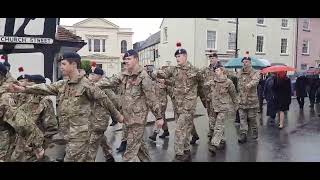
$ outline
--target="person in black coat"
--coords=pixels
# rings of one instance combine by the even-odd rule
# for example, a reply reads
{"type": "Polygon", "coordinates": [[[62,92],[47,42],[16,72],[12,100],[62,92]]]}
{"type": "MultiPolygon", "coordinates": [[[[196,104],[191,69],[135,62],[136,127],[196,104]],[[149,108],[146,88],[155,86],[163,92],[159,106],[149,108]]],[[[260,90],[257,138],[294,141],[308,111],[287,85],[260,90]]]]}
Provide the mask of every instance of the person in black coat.
{"type": "Polygon", "coordinates": [[[315,75],[309,75],[307,76],[308,88],[308,94],[310,102],[310,103],[309,107],[314,108],[315,98],[317,89],[319,85],[318,81],[318,77],[315,75]]]}
{"type": "Polygon", "coordinates": [[[266,115],[270,117],[270,118],[274,120],[276,116],[277,111],[275,101],[275,94],[273,90],[274,79],[276,78],[275,74],[270,74],[266,80],[265,83],[264,88],[263,95],[267,102],[267,113],[266,115]]]}
{"type": "Polygon", "coordinates": [[[307,85],[307,78],[304,76],[299,76],[296,81],[295,86],[297,100],[299,104],[301,110],[302,108],[303,110],[304,104],[304,98],[307,97],[307,93],[306,89],[307,85]]]}
{"type": "Polygon", "coordinates": [[[263,103],[264,97],[263,99],[263,94],[265,83],[266,80],[264,79],[262,74],[260,74],[260,78],[259,83],[257,87],[257,93],[259,101],[259,108],[258,113],[262,113],[263,111],[263,103]]]}
{"type": "Polygon", "coordinates": [[[282,129],[284,126],[284,112],[288,111],[291,103],[291,95],[292,91],[291,86],[291,80],[287,77],[286,72],[281,72],[277,73],[277,78],[275,78],[273,89],[273,90],[275,94],[275,98],[276,106],[279,118],[279,129],[282,129]]]}

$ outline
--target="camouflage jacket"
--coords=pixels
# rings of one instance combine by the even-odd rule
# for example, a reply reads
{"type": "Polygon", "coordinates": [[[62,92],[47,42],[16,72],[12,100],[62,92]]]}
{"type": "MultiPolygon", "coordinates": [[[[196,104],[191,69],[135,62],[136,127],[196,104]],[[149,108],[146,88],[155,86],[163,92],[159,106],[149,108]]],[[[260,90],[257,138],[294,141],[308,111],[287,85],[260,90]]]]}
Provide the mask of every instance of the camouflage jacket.
{"type": "Polygon", "coordinates": [[[6,88],[7,88],[9,84],[13,83],[17,83],[18,81],[14,78],[13,78],[9,72],[5,75],[7,76],[4,76],[0,75],[0,95],[7,92],[6,88]]]}
{"type": "MultiPolygon", "coordinates": [[[[94,102],[92,111],[92,115],[94,118],[90,128],[90,130],[95,131],[104,132],[107,128],[109,120],[111,113],[109,109],[107,110],[97,102],[94,102]]],[[[107,89],[103,89],[104,92],[109,98],[117,109],[119,112],[120,110],[119,99],[117,95],[110,89],[106,88],[107,89]]],[[[92,84],[95,85],[96,83],[92,84]]]]}
{"type": "Polygon", "coordinates": [[[91,82],[83,75],[79,75],[79,76],[72,79],[67,80],[63,80],[53,83],[49,85],[45,84],[39,84],[31,86],[27,86],[24,92],[26,93],[44,95],[51,95],[59,97],[59,104],[57,110],[59,113],[59,120],[67,121],[63,123],[69,127],[65,127],[67,132],[63,135],[66,135],[65,139],[75,142],[80,142],[89,141],[90,134],[89,130],[90,122],[92,122],[92,117],[91,113],[93,101],[96,101],[106,108],[110,110],[117,118],[121,115],[116,109],[110,100],[101,89],[97,88],[96,86],[92,86],[91,82]]]}
{"type": "Polygon", "coordinates": [[[222,78],[218,78],[216,75],[213,80],[208,81],[205,85],[209,85],[211,92],[210,94],[212,106],[210,106],[214,108],[214,112],[221,112],[232,111],[238,108],[239,103],[239,99],[234,85],[231,80],[224,76],[222,78]]]}
{"type": "Polygon", "coordinates": [[[57,133],[58,129],[58,121],[57,121],[54,109],[52,100],[48,97],[36,95],[31,95],[25,104],[23,104],[20,108],[28,110],[30,114],[30,119],[33,119],[35,123],[36,123],[38,127],[45,135],[45,136],[49,136],[53,134],[57,133]]]}
{"type": "Polygon", "coordinates": [[[11,103],[13,102],[12,95],[8,93],[9,94],[5,93],[1,96],[0,109],[1,115],[3,118],[3,120],[11,126],[18,137],[23,138],[26,144],[24,144],[34,148],[38,148],[42,146],[44,138],[44,136],[40,129],[38,128],[36,124],[32,118],[30,109],[22,105],[23,106],[16,107],[16,105],[11,103]]]}
{"type": "Polygon", "coordinates": [[[252,108],[256,108],[260,105],[259,104],[257,93],[257,87],[259,82],[260,76],[259,72],[253,69],[254,68],[249,68],[251,69],[247,72],[243,71],[243,68],[238,74],[238,79],[239,97],[240,99],[239,108],[246,109],[252,108]]]}
{"type": "Polygon", "coordinates": [[[172,97],[174,102],[177,109],[177,113],[194,113],[195,111],[196,106],[197,102],[198,88],[199,84],[201,84],[203,80],[200,71],[188,62],[185,66],[180,66],[180,65],[173,67],[169,67],[163,70],[159,70],[157,74],[158,79],[159,78],[168,79],[172,78],[172,82],[173,92],[172,97]]]}
{"type": "Polygon", "coordinates": [[[208,66],[210,67],[205,67],[200,70],[202,79],[202,83],[199,86],[198,90],[198,94],[201,100],[204,107],[207,107],[207,103],[210,103],[211,99],[210,95],[211,93],[211,88],[209,86],[205,86],[204,83],[207,82],[208,82],[214,79],[215,74],[214,70],[212,66],[208,66]]]}
{"type": "Polygon", "coordinates": [[[108,80],[104,79],[96,84],[101,88],[105,87],[109,87],[120,86],[120,101],[121,111],[126,121],[124,122],[126,125],[141,124],[146,124],[148,112],[148,106],[157,119],[161,119],[161,111],[159,101],[156,96],[154,87],[152,81],[150,77],[144,69],[139,65],[131,74],[126,70],[122,72],[119,76],[111,78],[108,80]]]}

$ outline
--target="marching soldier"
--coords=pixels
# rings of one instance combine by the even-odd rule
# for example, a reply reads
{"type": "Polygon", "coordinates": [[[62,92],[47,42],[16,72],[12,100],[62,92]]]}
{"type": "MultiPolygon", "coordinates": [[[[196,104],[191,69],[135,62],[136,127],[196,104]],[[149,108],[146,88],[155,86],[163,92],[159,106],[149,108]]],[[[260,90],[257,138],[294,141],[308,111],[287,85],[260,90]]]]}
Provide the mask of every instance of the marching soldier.
{"type": "Polygon", "coordinates": [[[240,124],[240,137],[238,140],[239,143],[243,143],[247,142],[247,137],[248,127],[252,128],[251,129],[252,135],[253,140],[258,138],[258,130],[256,118],[259,105],[257,94],[257,86],[259,82],[260,77],[259,72],[253,69],[251,63],[251,59],[248,55],[242,59],[243,67],[241,71],[239,72],[238,77],[239,96],[240,100],[239,106],[240,124]]]}
{"type": "MultiPolygon", "coordinates": [[[[94,162],[97,152],[99,145],[101,146],[106,160],[106,162],[114,162],[114,159],[112,153],[112,149],[108,143],[107,138],[104,134],[104,133],[107,129],[108,123],[109,125],[110,114],[112,114],[108,111],[105,111],[104,107],[95,102],[94,102],[92,114],[95,117],[94,122],[96,123],[92,123],[91,127],[92,133],[91,131],[89,154],[94,162]]],[[[104,71],[101,68],[97,67],[95,68],[94,68],[93,72],[89,74],[89,80],[93,82],[94,84],[100,81],[101,80],[103,75],[104,75],[104,71]]],[[[114,104],[118,104],[112,101],[116,99],[116,97],[109,97],[116,94],[108,94],[113,91],[109,89],[104,89],[104,91],[108,96],[114,104]]],[[[115,105],[117,109],[119,108],[115,105]]]]}
{"type": "MultiPolygon", "coordinates": [[[[174,161],[187,161],[191,159],[190,143],[189,139],[191,135],[191,131],[193,126],[193,118],[197,102],[197,93],[199,82],[200,84],[202,80],[201,75],[199,70],[190,64],[187,60],[187,50],[180,48],[174,54],[177,60],[177,66],[173,67],[169,67],[163,70],[158,71],[157,77],[167,79],[173,78],[173,102],[176,107],[176,114],[175,121],[176,119],[175,141],[174,145],[175,153],[175,157],[174,161]]],[[[176,44],[180,47],[182,45],[176,44]]]]}
{"type": "Polygon", "coordinates": [[[163,125],[163,121],[161,113],[161,109],[157,97],[155,96],[155,92],[153,84],[151,78],[139,63],[139,58],[137,52],[133,50],[128,50],[125,54],[123,58],[125,63],[126,68],[118,77],[112,78],[108,81],[100,81],[98,84],[99,87],[110,86],[121,86],[121,112],[123,112],[124,118],[124,123],[127,129],[127,147],[125,152],[123,155],[123,161],[151,161],[148,151],[143,140],[143,136],[146,123],[147,122],[148,108],[156,115],[156,122],[159,128],[163,125]]]}
{"type": "Polygon", "coordinates": [[[82,162],[87,161],[90,137],[89,126],[92,121],[91,111],[91,105],[93,101],[97,101],[107,109],[109,109],[112,113],[116,115],[117,119],[122,120],[122,116],[116,109],[113,104],[103,91],[96,87],[91,85],[91,84],[84,74],[80,74],[79,70],[81,57],[76,53],[65,53],[61,60],[61,69],[65,77],[68,76],[67,80],[58,81],[49,85],[45,84],[40,84],[24,87],[16,85],[12,85],[7,89],[11,92],[19,92],[43,95],[54,95],[59,97],[59,116],[62,116],[65,121],[68,121],[69,127],[67,133],[66,155],[63,161],[71,161],[82,162]]]}
{"type": "MultiPolygon", "coordinates": [[[[207,112],[209,119],[209,131],[208,133],[209,141],[211,140],[214,130],[214,124],[212,124],[214,121],[214,113],[211,101],[210,93],[211,95],[211,89],[201,84],[198,89],[200,98],[204,106],[207,110],[207,112]]],[[[218,55],[215,53],[209,55],[210,62],[209,66],[202,69],[201,68],[202,79],[203,77],[203,82],[207,82],[214,79],[215,75],[215,70],[218,65],[220,65],[220,61],[218,59],[218,55]]],[[[195,143],[199,138],[199,137],[194,126],[192,133],[192,139],[190,143],[191,144],[195,144],[195,143]]]]}
{"type": "Polygon", "coordinates": [[[212,138],[210,139],[209,150],[214,156],[217,148],[224,148],[225,142],[224,129],[225,119],[227,118],[228,112],[233,111],[238,109],[238,104],[239,104],[237,95],[235,87],[232,81],[226,77],[225,69],[221,65],[217,65],[215,69],[215,75],[213,79],[206,83],[211,90],[209,96],[211,100],[210,101],[213,113],[213,116],[210,120],[210,124],[214,127],[210,135],[212,138]]]}

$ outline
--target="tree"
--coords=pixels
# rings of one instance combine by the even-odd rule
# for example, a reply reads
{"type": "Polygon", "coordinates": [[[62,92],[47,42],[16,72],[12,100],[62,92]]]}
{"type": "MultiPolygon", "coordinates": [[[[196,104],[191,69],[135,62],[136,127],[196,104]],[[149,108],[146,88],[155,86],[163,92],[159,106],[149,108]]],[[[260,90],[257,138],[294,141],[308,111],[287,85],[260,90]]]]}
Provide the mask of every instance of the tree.
{"type": "Polygon", "coordinates": [[[91,62],[88,60],[82,60],[81,63],[81,69],[84,69],[87,74],[89,74],[91,70],[91,62]]]}

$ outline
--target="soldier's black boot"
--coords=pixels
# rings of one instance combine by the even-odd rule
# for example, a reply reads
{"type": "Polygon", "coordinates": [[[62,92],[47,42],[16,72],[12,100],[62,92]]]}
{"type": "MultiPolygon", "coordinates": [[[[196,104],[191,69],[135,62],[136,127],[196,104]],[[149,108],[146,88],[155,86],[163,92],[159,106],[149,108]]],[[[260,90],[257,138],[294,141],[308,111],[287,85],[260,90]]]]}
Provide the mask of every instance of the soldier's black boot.
{"type": "Polygon", "coordinates": [[[185,150],[184,153],[186,155],[187,159],[185,159],[189,161],[191,158],[191,151],[189,150],[185,150]]]}
{"type": "Polygon", "coordinates": [[[242,144],[247,142],[247,135],[245,133],[241,133],[240,135],[240,139],[239,137],[238,142],[242,144]]]}
{"type": "Polygon", "coordinates": [[[193,134],[192,139],[190,142],[191,145],[194,145],[195,144],[198,139],[199,141],[199,136],[198,135],[194,135],[193,134]]]}
{"type": "Polygon", "coordinates": [[[175,157],[173,161],[174,162],[184,162],[183,158],[184,160],[184,155],[175,155],[175,157]]]}
{"type": "Polygon", "coordinates": [[[215,147],[219,150],[221,150],[225,149],[226,142],[223,140],[222,139],[218,147],[215,147]]]}
{"type": "Polygon", "coordinates": [[[154,131],[153,135],[149,136],[149,139],[153,140],[151,141],[156,141],[157,133],[155,132],[154,131]]]}
{"type": "Polygon", "coordinates": [[[209,145],[209,152],[211,152],[212,156],[215,156],[216,154],[216,146],[212,145],[209,145]]]}
{"type": "Polygon", "coordinates": [[[163,139],[167,137],[168,135],[169,137],[169,131],[168,130],[164,130],[163,134],[158,137],[163,139]]]}
{"type": "Polygon", "coordinates": [[[105,161],[108,162],[115,162],[115,161],[114,157],[110,154],[109,154],[105,156],[105,161]]]}
{"type": "Polygon", "coordinates": [[[109,125],[112,126],[113,126],[117,124],[119,122],[115,121],[111,121],[113,122],[109,125]]]}
{"type": "Polygon", "coordinates": [[[252,130],[252,137],[254,140],[258,139],[258,130],[256,129],[257,130],[252,130]]]}
{"type": "Polygon", "coordinates": [[[185,162],[190,161],[191,156],[187,155],[189,154],[185,154],[183,155],[176,155],[173,161],[174,162],[185,162]]]}
{"type": "Polygon", "coordinates": [[[126,150],[127,142],[128,141],[122,141],[119,147],[117,148],[118,152],[124,152],[126,150]]]}

